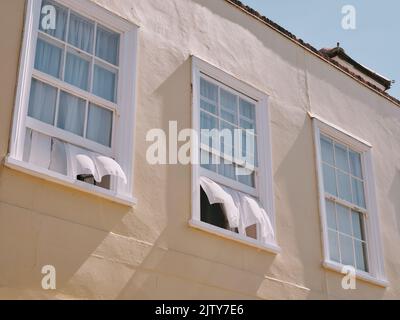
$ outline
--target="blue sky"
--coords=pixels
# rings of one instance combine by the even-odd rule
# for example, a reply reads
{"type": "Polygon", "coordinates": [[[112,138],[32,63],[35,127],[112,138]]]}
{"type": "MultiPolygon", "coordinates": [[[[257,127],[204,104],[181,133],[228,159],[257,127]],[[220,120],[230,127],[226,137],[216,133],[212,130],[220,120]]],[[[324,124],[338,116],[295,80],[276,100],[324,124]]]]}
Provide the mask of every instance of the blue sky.
{"type": "Polygon", "coordinates": [[[400,68],[399,64],[400,54],[400,38],[399,34],[400,28],[400,0],[394,0],[275,0],[242,0],[242,2],[250,6],[318,49],[325,47],[334,47],[338,41],[349,55],[357,61],[388,78],[396,81],[389,93],[400,99],[400,68]],[[356,30],[344,30],[341,25],[343,16],[341,8],[346,5],[353,5],[356,10],[356,30]]]}

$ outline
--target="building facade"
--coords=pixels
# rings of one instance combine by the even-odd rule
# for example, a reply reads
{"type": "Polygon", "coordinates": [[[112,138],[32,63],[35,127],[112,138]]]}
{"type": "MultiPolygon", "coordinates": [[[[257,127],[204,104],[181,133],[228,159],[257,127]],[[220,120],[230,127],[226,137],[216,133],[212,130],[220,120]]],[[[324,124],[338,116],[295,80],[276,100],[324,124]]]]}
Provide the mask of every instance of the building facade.
{"type": "MultiPolygon", "coordinates": [[[[2,2],[0,12],[1,30],[0,205],[0,298],[45,299],[400,299],[400,197],[400,125],[400,102],[386,93],[388,80],[326,51],[318,51],[251,9],[234,0],[95,0],[17,0],[2,2]],[[249,163],[233,157],[231,165],[183,163],[175,156],[191,135],[182,129],[252,129],[258,151],[249,163]],[[161,129],[166,135],[152,163],[149,156],[157,138],[154,129],[161,129]],[[165,163],[160,155],[163,145],[168,149],[165,163]],[[354,272],[356,289],[347,287],[354,272]],[[239,176],[237,168],[248,173],[239,176]]],[[[217,157],[226,160],[226,141],[223,150],[216,150],[201,136],[191,139],[192,159],[217,157]]]]}

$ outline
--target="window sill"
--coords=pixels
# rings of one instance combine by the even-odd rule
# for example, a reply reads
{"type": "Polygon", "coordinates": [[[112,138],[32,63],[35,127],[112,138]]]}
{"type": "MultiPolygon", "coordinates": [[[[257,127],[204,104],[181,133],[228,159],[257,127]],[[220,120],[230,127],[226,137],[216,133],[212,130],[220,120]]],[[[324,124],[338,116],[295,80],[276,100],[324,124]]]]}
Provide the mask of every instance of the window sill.
{"type": "Polygon", "coordinates": [[[194,220],[189,220],[189,226],[193,228],[207,232],[224,238],[230,240],[238,242],[270,253],[277,254],[281,253],[281,249],[278,245],[271,243],[267,244],[263,244],[258,241],[232,232],[200,221],[194,220]]]}
{"type": "Polygon", "coordinates": [[[44,169],[39,167],[13,158],[9,156],[5,158],[5,166],[11,169],[43,179],[52,182],[68,187],[90,194],[109,200],[116,203],[132,207],[138,202],[135,198],[118,194],[112,191],[107,190],[99,188],[63,175],[49,170],[44,169]]]}
{"type": "MultiPolygon", "coordinates": [[[[389,282],[385,279],[379,279],[368,273],[362,271],[356,270],[356,278],[363,281],[385,288],[389,287],[389,282]]],[[[323,262],[323,267],[326,269],[337,272],[343,275],[342,271],[345,266],[336,262],[330,261],[328,260],[323,262]]]]}

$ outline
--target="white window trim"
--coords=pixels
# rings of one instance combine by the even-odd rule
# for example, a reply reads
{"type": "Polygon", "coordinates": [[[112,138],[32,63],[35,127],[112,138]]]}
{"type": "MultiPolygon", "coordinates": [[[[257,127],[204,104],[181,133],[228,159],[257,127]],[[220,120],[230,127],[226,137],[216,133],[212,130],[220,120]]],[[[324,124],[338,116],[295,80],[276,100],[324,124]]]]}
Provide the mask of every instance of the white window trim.
{"type": "MultiPolygon", "coordinates": [[[[200,132],[200,102],[199,90],[194,89],[200,87],[199,82],[201,73],[206,75],[229,87],[233,88],[237,91],[247,95],[256,101],[256,123],[258,140],[258,144],[266,147],[258,148],[259,161],[258,165],[259,179],[255,179],[258,184],[257,195],[261,204],[268,213],[275,233],[275,243],[264,244],[257,240],[202,222],[200,216],[200,177],[205,169],[201,168],[199,164],[192,164],[192,214],[189,223],[190,226],[232,240],[276,254],[280,253],[281,250],[276,241],[276,223],[273,188],[272,161],[272,151],[270,125],[266,126],[265,123],[270,123],[270,118],[268,104],[268,95],[260,91],[205,61],[192,55],[192,127],[196,132],[200,132]]],[[[216,174],[212,177],[215,181],[237,190],[237,184],[229,179],[216,174]]],[[[243,186],[240,191],[254,195],[254,188],[247,188],[243,186]]],[[[199,144],[193,143],[192,148],[197,157],[199,151],[199,144]]],[[[207,177],[213,175],[207,169],[207,177]]]]}
{"type": "Polygon", "coordinates": [[[334,125],[333,125],[316,115],[309,113],[313,122],[314,134],[314,141],[316,157],[319,197],[319,206],[323,244],[323,267],[341,273],[343,269],[344,265],[330,259],[329,250],[328,231],[326,209],[325,203],[326,199],[323,180],[321,156],[320,135],[323,134],[327,135],[350,147],[355,151],[361,153],[363,172],[365,176],[366,209],[368,214],[365,220],[369,272],[356,270],[356,276],[357,278],[386,288],[389,284],[386,278],[384,268],[383,251],[380,232],[379,220],[372,160],[372,148],[371,144],[334,125]]]}
{"type": "MultiPolygon", "coordinates": [[[[115,127],[113,149],[116,160],[122,167],[128,179],[128,184],[118,181],[117,191],[103,190],[99,187],[92,186],[70,178],[22,161],[26,128],[30,120],[27,116],[29,97],[32,75],[34,71],[34,63],[39,22],[41,1],[35,0],[27,0],[25,18],[24,33],[19,68],[19,73],[10,143],[9,148],[10,152],[5,161],[5,165],[13,169],[102,197],[123,204],[131,206],[135,204],[136,200],[133,196],[134,138],[136,95],[137,51],[138,26],[114,14],[89,0],[52,0],[95,21],[99,21],[104,26],[121,33],[120,56],[120,66],[132,66],[131,70],[120,68],[118,95],[118,123],[115,127]]],[[[110,155],[110,148],[104,147],[101,152],[106,155],[110,155]]],[[[44,133],[53,133],[50,129],[43,124],[44,133]]],[[[53,130],[57,137],[62,138],[62,131],[53,130]]]]}

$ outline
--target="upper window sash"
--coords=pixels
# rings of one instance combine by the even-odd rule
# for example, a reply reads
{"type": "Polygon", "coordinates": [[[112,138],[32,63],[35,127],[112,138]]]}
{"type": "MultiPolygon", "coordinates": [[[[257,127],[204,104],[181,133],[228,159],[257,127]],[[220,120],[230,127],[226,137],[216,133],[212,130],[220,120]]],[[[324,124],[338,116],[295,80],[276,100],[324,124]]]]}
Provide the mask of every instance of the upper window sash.
{"type": "Polygon", "coordinates": [[[223,178],[218,180],[231,188],[243,191],[246,190],[252,194],[257,194],[258,190],[258,164],[260,163],[258,150],[263,147],[258,136],[256,121],[258,113],[258,101],[242,93],[237,87],[229,86],[210,76],[204,72],[200,72],[199,77],[200,88],[196,88],[200,93],[198,94],[200,107],[198,112],[203,116],[207,117],[215,122],[215,127],[211,128],[218,130],[221,134],[223,129],[230,131],[233,135],[230,140],[231,145],[226,145],[226,141],[221,137],[215,140],[211,139],[212,143],[217,142],[218,146],[204,143],[202,134],[199,135],[200,150],[210,155],[212,159],[218,159],[220,163],[210,163],[211,167],[215,167],[215,171],[204,167],[205,174],[211,174],[214,178],[219,175],[223,178]],[[235,179],[226,176],[220,172],[222,167],[218,166],[222,164],[226,162],[233,167],[235,179]],[[245,183],[237,173],[237,168],[249,170],[250,176],[245,183]],[[254,140],[252,154],[246,154],[245,146],[251,141],[244,141],[251,136],[254,140]],[[201,92],[202,88],[208,88],[214,92],[212,99],[205,96],[201,92]],[[242,130],[240,139],[246,138],[241,141],[241,145],[238,145],[237,136],[231,131],[242,130]],[[253,119],[246,117],[244,109],[253,114],[253,119]],[[233,99],[228,105],[224,105],[224,94],[226,99],[233,99]],[[250,132],[243,137],[245,130],[252,130],[250,132]],[[243,123],[247,124],[250,128],[246,127],[243,123]],[[250,156],[251,161],[246,156],[250,156]],[[202,105],[206,102],[206,106],[202,105]]]}
{"type": "Polygon", "coordinates": [[[367,212],[366,203],[366,199],[367,195],[365,186],[366,182],[365,175],[366,170],[364,162],[364,152],[357,152],[346,144],[334,137],[321,132],[319,144],[323,140],[326,147],[321,147],[321,162],[320,164],[323,168],[323,173],[325,169],[333,170],[335,182],[335,194],[332,193],[332,190],[325,188],[326,184],[324,180],[324,188],[325,196],[330,199],[361,212],[367,212]],[[349,188],[349,199],[345,195],[341,194],[342,189],[340,183],[340,175],[345,178],[349,188]],[[346,159],[341,158],[338,154],[338,149],[345,153],[346,159]],[[324,153],[328,152],[331,159],[324,159],[324,153]],[[342,168],[344,164],[347,168],[342,168]],[[352,167],[356,165],[356,169],[352,167]],[[357,189],[361,187],[361,191],[357,189]],[[327,147],[331,150],[326,150],[327,147]]]}
{"type": "MultiPolygon", "coordinates": [[[[56,8],[57,26],[55,31],[42,29],[41,20],[37,27],[37,37],[36,42],[43,52],[39,52],[39,47],[35,47],[35,63],[32,73],[32,77],[57,89],[57,99],[54,106],[55,112],[53,124],[56,128],[53,132],[59,132],[64,141],[78,145],[106,155],[114,154],[115,130],[117,123],[116,119],[118,107],[118,98],[121,94],[119,83],[121,82],[119,69],[121,38],[121,33],[111,31],[100,23],[77,13],[70,8],[64,7],[53,1],[43,0],[42,5],[51,5],[56,8]],[[85,105],[76,106],[83,113],[82,117],[83,130],[71,132],[68,128],[60,127],[60,110],[65,109],[61,104],[60,95],[65,96],[71,93],[73,99],[79,98],[85,105]],[[100,126],[93,117],[100,112],[106,117],[106,112],[109,119],[105,118],[104,128],[108,128],[111,139],[105,136],[99,137],[92,136],[96,133],[95,125],[100,126]],[[114,92],[107,93],[107,97],[102,93],[96,92],[96,84],[105,81],[112,81],[114,92]],[[84,24],[85,28],[80,28],[81,34],[74,40],[72,33],[73,23],[84,24]],[[48,61],[40,61],[46,53],[51,54],[54,61],[51,65],[48,61]],[[100,47],[101,43],[111,45],[106,48],[113,54],[108,54],[100,47]],[[106,76],[99,74],[100,70],[105,70],[110,73],[106,76]],[[51,72],[57,67],[57,73],[51,72]],[[75,74],[79,74],[80,78],[76,78],[75,74]],[[106,41],[111,43],[102,43],[106,41]]],[[[50,130],[43,132],[44,126],[34,126],[38,121],[29,121],[35,119],[27,118],[30,123],[30,128],[50,135],[50,130]]],[[[63,114],[65,120],[73,114],[63,114]]],[[[39,16],[44,19],[43,11],[39,16]]]]}

